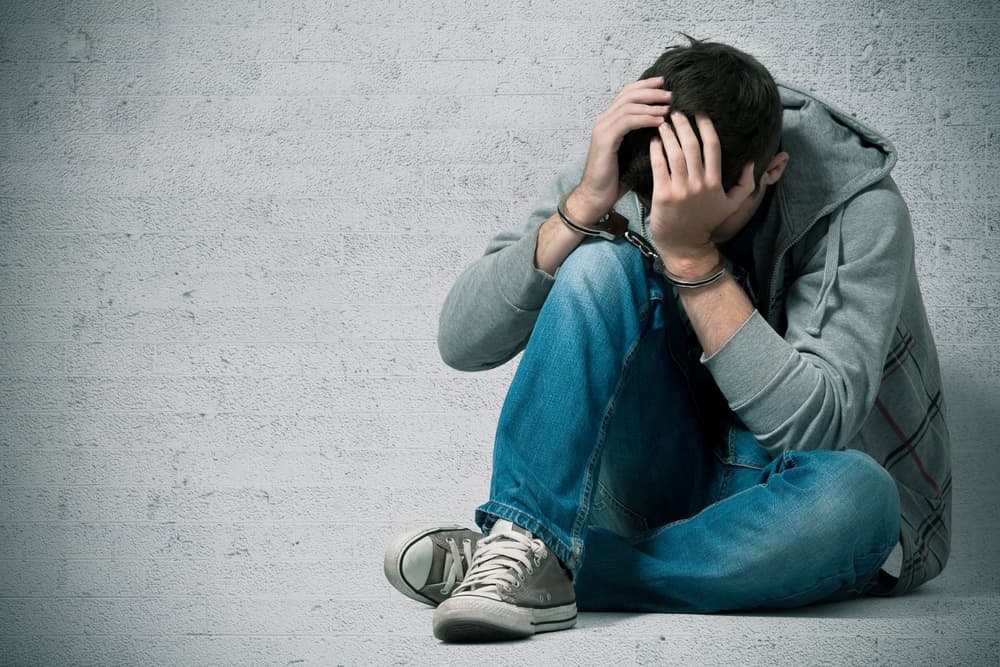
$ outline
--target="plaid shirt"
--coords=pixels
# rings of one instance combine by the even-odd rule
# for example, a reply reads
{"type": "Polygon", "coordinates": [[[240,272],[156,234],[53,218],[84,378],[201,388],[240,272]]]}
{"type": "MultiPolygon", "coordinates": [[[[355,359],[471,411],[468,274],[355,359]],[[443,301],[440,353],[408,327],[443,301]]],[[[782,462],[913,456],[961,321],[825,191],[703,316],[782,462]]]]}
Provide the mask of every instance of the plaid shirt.
{"type": "Polygon", "coordinates": [[[873,594],[881,595],[901,594],[936,576],[943,570],[950,551],[952,479],[950,461],[950,443],[936,352],[926,324],[901,321],[897,324],[890,353],[885,360],[880,390],[873,409],[862,430],[850,446],[867,452],[878,460],[894,477],[901,496],[901,538],[903,561],[898,581],[882,571],[873,594]]]}

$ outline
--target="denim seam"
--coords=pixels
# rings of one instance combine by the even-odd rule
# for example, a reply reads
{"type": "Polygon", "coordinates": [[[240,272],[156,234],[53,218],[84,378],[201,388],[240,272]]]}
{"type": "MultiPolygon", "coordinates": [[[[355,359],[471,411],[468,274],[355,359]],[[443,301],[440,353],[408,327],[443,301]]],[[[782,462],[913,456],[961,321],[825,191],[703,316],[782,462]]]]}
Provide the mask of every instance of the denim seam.
{"type": "MultiPolygon", "coordinates": [[[[693,516],[660,526],[649,533],[644,533],[629,541],[631,545],[655,537],[670,527],[688,522],[695,519],[699,514],[707,509],[732,498],[736,498],[750,491],[758,488],[767,486],[768,482],[766,481],[744,489],[731,496],[722,498],[703,508],[693,516]]],[[[786,450],[783,454],[783,460],[781,467],[782,471],[795,467],[795,462],[791,455],[791,450],[786,450]]]]}
{"type": "MultiPolygon", "coordinates": [[[[720,486],[720,492],[717,500],[720,500],[726,497],[726,491],[733,474],[732,468],[726,466],[725,474],[723,478],[723,482],[720,486]]],[[[727,435],[727,444],[729,456],[730,459],[735,458],[735,437],[733,428],[729,428],[727,435]]]]}
{"type": "Polygon", "coordinates": [[[617,406],[631,362],[645,334],[650,307],[653,302],[662,300],[659,295],[651,296],[647,288],[647,298],[638,315],[639,334],[630,347],[622,364],[615,389],[602,418],[596,441],[586,468],[583,485],[580,496],[577,516],[569,537],[573,547],[573,568],[578,567],[582,561],[583,540],[582,536],[590,510],[596,467],[600,462],[606,438],[608,425],[617,406]]]}
{"type": "Polygon", "coordinates": [[[729,457],[724,457],[719,453],[715,451],[715,456],[723,464],[730,466],[745,468],[756,470],[762,470],[767,467],[768,464],[762,464],[756,460],[737,456],[729,457]]]}
{"type": "Polygon", "coordinates": [[[590,509],[590,500],[592,496],[595,472],[604,448],[609,422],[617,406],[631,362],[644,336],[651,301],[647,300],[639,314],[639,335],[632,344],[623,362],[614,391],[602,418],[596,442],[587,465],[580,497],[577,516],[570,534],[570,540],[574,547],[572,551],[573,559],[569,566],[574,572],[582,565],[583,545],[582,535],[590,509]]]}
{"type": "Polygon", "coordinates": [[[733,465],[758,470],[762,470],[768,465],[767,463],[761,464],[758,460],[747,457],[740,456],[735,453],[735,440],[733,428],[729,428],[727,433],[728,445],[728,451],[725,457],[720,454],[716,448],[715,452],[716,456],[723,463],[727,465],[733,465]]]}
{"type": "MultiPolygon", "coordinates": [[[[648,521],[647,517],[631,508],[615,496],[608,488],[605,484],[598,480],[597,485],[602,490],[604,495],[603,500],[604,504],[601,508],[611,505],[615,510],[620,512],[630,518],[638,521],[644,526],[643,530],[648,529],[648,521]]],[[[595,504],[592,503],[591,510],[595,509],[595,504]]]]}
{"type": "Polygon", "coordinates": [[[639,313],[640,334],[630,347],[623,362],[613,394],[603,415],[594,448],[587,466],[581,491],[577,516],[569,538],[573,544],[574,568],[578,566],[579,562],[582,558],[582,541],[581,537],[586,518],[589,514],[595,474],[595,469],[599,462],[602,454],[606,438],[608,425],[617,405],[631,361],[643,337],[642,332],[646,324],[646,317],[649,310],[649,301],[639,313]]]}
{"type": "Polygon", "coordinates": [[[763,482],[747,488],[726,498],[722,498],[703,508],[695,515],[666,524],[658,527],[651,532],[645,533],[627,541],[633,545],[646,540],[654,538],[669,528],[689,522],[697,518],[700,513],[718,504],[740,496],[757,488],[767,486],[767,482],[763,482]]]}

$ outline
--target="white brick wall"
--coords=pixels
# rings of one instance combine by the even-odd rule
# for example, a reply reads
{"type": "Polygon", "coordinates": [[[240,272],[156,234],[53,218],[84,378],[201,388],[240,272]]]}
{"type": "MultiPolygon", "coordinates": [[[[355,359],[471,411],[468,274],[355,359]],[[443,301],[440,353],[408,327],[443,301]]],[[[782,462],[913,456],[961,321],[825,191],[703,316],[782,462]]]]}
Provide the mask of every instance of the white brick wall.
{"type": "Polygon", "coordinates": [[[997,659],[1000,540],[996,538],[1000,365],[1000,5],[993,0],[707,1],[268,0],[0,0],[0,665],[388,664],[452,661],[525,662],[541,651],[565,664],[727,662],[735,655],[781,663],[770,647],[779,640],[792,665],[829,658],[916,664],[942,657],[968,664],[997,659]],[[414,522],[471,521],[473,507],[486,498],[494,426],[515,364],[477,375],[445,368],[435,347],[438,308],[451,283],[494,233],[520,223],[542,182],[587,145],[592,118],[672,40],[674,30],[726,41],[757,55],[780,78],[806,85],[884,131],[901,151],[895,176],[912,209],[921,277],[941,353],[955,443],[956,542],[950,567],[929,594],[879,614],[858,619],[729,617],[584,615],[579,628],[516,645],[500,660],[494,647],[445,648],[430,637],[430,611],[401,598],[381,579],[381,556],[390,535],[414,522]]]}

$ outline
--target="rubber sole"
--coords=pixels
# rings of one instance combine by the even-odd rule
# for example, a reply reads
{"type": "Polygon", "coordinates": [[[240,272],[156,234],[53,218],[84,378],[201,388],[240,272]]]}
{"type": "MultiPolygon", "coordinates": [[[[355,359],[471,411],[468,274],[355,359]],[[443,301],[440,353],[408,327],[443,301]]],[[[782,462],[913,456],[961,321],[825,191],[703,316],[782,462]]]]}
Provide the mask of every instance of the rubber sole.
{"type": "Polygon", "coordinates": [[[538,633],[572,628],[577,622],[577,610],[575,602],[565,605],[548,608],[527,608],[493,599],[469,595],[461,595],[446,600],[437,608],[433,621],[433,635],[442,641],[459,643],[496,641],[526,638],[538,633]]]}
{"type": "Polygon", "coordinates": [[[439,603],[421,593],[407,582],[402,573],[402,559],[408,547],[428,535],[437,532],[449,530],[470,530],[466,527],[459,525],[435,525],[419,527],[395,537],[388,547],[385,555],[383,567],[386,578],[394,588],[414,600],[437,608],[439,603]]]}

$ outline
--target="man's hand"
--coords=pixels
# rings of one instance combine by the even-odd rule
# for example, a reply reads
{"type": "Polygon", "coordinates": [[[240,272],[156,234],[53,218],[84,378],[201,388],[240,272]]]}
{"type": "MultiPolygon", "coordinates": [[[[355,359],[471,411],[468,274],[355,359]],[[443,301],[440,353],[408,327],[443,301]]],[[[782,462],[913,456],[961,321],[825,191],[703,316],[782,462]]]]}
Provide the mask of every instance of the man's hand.
{"type": "MultiPolygon", "coordinates": [[[[585,168],[580,183],[570,193],[566,201],[566,212],[569,218],[578,224],[590,226],[606,214],[628,189],[619,182],[617,153],[625,134],[634,129],[645,127],[655,127],[664,121],[670,99],[670,93],[662,89],[663,77],[655,77],[631,83],[625,86],[606,111],[596,119],[585,168]]],[[[533,265],[552,276],[565,259],[584,239],[585,235],[566,227],[555,212],[539,227],[533,265]]]]}
{"type": "Polygon", "coordinates": [[[655,127],[663,122],[672,94],[662,89],[663,77],[652,77],[627,84],[612,102],[608,109],[596,118],[584,173],[573,197],[582,224],[589,224],[604,215],[627,190],[619,180],[617,152],[625,135],[633,130],[645,127],[655,127]]]}
{"type": "Polygon", "coordinates": [[[722,187],[720,142],[711,120],[703,113],[695,114],[703,149],[685,114],[673,111],[670,116],[674,128],[664,122],[658,126],[660,138],[652,137],[649,148],[654,181],[650,217],[650,230],[653,243],[669,272],[678,276],[694,278],[704,276],[721,261],[721,254],[712,239],[712,232],[734,212],[753,190],[753,162],[746,165],[737,184],[727,192],[722,187]]]}

